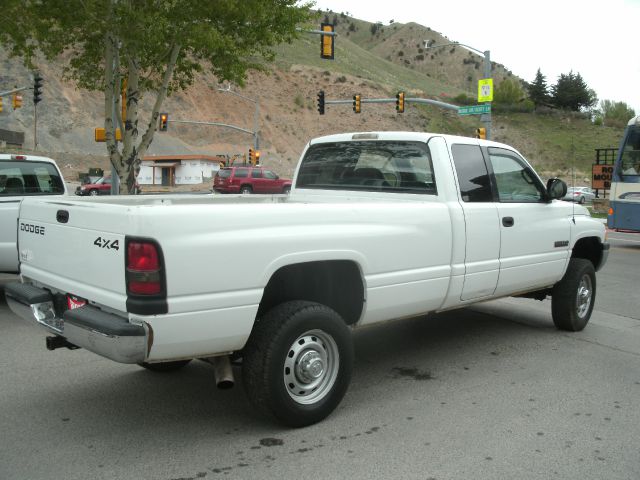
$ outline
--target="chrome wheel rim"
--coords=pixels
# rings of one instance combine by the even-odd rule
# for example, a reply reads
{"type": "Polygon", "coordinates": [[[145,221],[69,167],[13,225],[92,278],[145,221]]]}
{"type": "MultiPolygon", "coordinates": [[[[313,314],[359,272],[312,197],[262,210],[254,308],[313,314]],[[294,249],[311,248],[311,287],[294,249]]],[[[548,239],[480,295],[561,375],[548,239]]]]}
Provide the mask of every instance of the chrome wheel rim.
{"type": "Polygon", "coordinates": [[[285,387],[290,397],[297,403],[305,405],[316,403],[326,396],[331,390],[336,380],[339,369],[339,353],[337,345],[333,337],[320,330],[311,330],[299,336],[290,347],[285,358],[283,371],[285,387]]]}
{"type": "Polygon", "coordinates": [[[593,295],[593,290],[591,278],[589,275],[583,275],[583,276],[578,286],[577,292],[576,303],[576,310],[577,314],[580,318],[584,318],[587,314],[590,308],[593,295]]]}

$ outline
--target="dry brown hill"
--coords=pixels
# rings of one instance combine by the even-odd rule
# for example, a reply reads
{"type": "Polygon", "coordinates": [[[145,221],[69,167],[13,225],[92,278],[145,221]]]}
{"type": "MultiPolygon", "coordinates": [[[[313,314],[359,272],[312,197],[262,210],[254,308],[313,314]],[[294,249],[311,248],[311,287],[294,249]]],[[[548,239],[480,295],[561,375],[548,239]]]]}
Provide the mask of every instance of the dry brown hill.
{"type": "MultiPolygon", "coordinates": [[[[317,114],[316,93],[323,88],[328,99],[349,99],[357,92],[365,98],[393,97],[398,90],[405,90],[413,95],[449,101],[461,92],[474,96],[476,81],[482,73],[482,58],[458,46],[424,51],[424,41],[447,42],[447,37],[417,24],[375,25],[341,14],[330,14],[337,24],[336,60],[330,61],[319,60],[318,36],[304,35],[293,44],[278,47],[276,61],[267,73],[250,73],[246,88],[237,91],[248,97],[259,98],[260,109],[259,124],[263,163],[284,175],[290,175],[306,142],[315,136],[347,131],[394,130],[427,131],[471,135],[480,124],[478,117],[465,117],[433,107],[409,105],[404,115],[395,114],[394,104],[363,104],[361,115],[354,115],[350,105],[328,105],[324,117],[317,114]]],[[[41,61],[38,66],[45,79],[43,100],[38,107],[38,151],[58,159],[69,179],[90,166],[108,167],[105,145],[93,142],[93,129],[103,125],[103,98],[101,93],[79,90],[74,84],[62,79],[63,60],[52,63],[41,61]]],[[[542,171],[567,175],[574,163],[587,175],[595,147],[617,146],[620,131],[594,126],[587,120],[563,115],[493,114],[493,139],[514,145],[542,171]]],[[[217,90],[219,81],[210,73],[198,76],[192,87],[169,98],[163,107],[172,120],[215,121],[253,129],[254,104],[217,90]]],[[[170,125],[168,133],[156,133],[149,154],[207,153],[232,155],[247,152],[253,141],[249,135],[217,127],[170,125]]],[[[0,128],[25,131],[27,150],[33,147],[33,104],[27,91],[23,108],[13,111],[5,98],[5,110],[0,115],[0,128]]],[[[19,60],[9,58],[0,45],[0,90],[30,83],[30,74],[19,60]]],[[[494,67],[497,83],[511,73],[497,63],[494,67]]],[[[144,98],[142,110],[148,112],[152,98],[144,98]]]]}

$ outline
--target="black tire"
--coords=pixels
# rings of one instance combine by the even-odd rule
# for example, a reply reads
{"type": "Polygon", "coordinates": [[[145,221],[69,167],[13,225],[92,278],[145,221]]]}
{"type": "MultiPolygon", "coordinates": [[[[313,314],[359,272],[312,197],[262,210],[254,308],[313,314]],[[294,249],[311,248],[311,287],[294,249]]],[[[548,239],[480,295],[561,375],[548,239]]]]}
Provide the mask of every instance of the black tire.
{"type": "Polygon", "coordinates": [[[89,195],[92,196],[96,196],[98,195],[98,191],[95,189],[93,189],[89,191],[89,195]]]}
{"type": "Polygon", "coordinates": [[[289,186],[285,186],[282,193],[285,194],[289,194],[291,189],[291,187],[289,186]]]}
{"type": "Polygon", "coordinates": [[[585,202],[585,197],[580,197],[579,202],[579,204],[584,204],[585,202]]]}
{"type": "Polygon", "coordinates": [[[273,416],[283,424],[293,427],[302,427],[316,423],[328,416],[339,404],[346,392],[350,382],[353,362],[353,346],[350,329],[335,311],[321,304],[304,301],[291,301],[276,306],[256,323],[243,352],[243,384],[248,397],[258,409],[273,416]]]}
{"type": "Polygon", "coordinates": [[[240,193],[243,194],[252,194],[252,188],[249,186],[242,186],[240,190],[240,193]]]}
{"type": "Polygon", "coordinates": [[[148,370],[156,372],[168,372],[178,370],[182,368],[192,361],[190,360],[184,360],[174,361],[155,363],[148,363],[144,362],[137,364],[148,370]]]}
{"type": "Polygon", "coordinates": [[[580,331],[584,329],[590,318],[594,306],[596,291],[596,279],[593,264],[588,260],[577,258],[571,258],[565,276],[552,288],[552,317],[555,325],[559,330],[574,331],[580,331]]]}

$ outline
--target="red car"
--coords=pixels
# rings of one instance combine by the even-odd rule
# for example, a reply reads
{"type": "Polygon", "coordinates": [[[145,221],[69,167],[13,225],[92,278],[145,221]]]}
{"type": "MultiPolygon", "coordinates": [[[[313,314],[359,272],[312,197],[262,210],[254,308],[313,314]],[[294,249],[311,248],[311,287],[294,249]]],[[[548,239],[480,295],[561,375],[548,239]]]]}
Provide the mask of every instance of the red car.
{"type": "Polygon", "coordinates": [[[285,179],[281,179],[278,175],[271,171],[261,167],[227,167],[219,170],[214,179],[213,187],[215,191],[220,193],[267,194],[288,194],[291,188],[292,180],[285,179]]]}
{"type": "MultiPolygon", "coordinates": [[[[102,177],[93,183],[84,184],[80,186],[78,186],[75,193],[82,196],[87,195],[95,196],[96,195],[111,195],[111,176],[107,175],[102,177]]],[[[136,194],[140,192],[140,188],[137,182],[135,183],[136,194]]]]}

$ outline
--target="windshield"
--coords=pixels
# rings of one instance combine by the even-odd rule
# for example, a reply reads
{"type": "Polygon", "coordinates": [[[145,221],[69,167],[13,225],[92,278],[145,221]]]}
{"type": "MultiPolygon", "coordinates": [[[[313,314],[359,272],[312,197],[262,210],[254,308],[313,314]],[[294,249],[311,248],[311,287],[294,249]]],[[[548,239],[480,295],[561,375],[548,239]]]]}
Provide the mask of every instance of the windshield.
{"type": "Polygon", "coordinates": [[[30,195],[49,194],[64,194],[64,188],[63,182],[56,169],[52,164],[46,162],[24,161],[14,161],[4,162],[0,162],[0,196],[30,195]]]}
{"type": "Polygon", "coordinates": [[[627,134],[624,145],[621,152],[621,164],[620,162],[622,176],[624,181],[640,182],[640,126],[632,126],[627,129],[627,134]]]}
{"type": "Polygon", "coordinates": [[[394,141],[356,141],[352,142],[321,143],[313,145],[308,149],[301,164],[296,183],[296,188],[378,191],[426,194],[435,194],[436,190],[429,147],[423,142],[394,141]]]}

